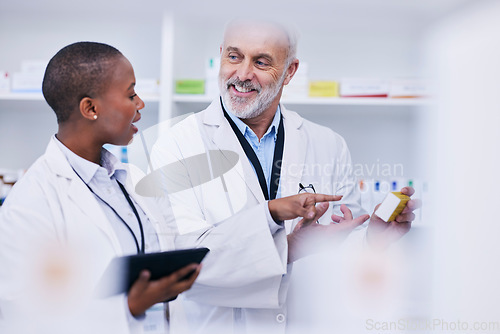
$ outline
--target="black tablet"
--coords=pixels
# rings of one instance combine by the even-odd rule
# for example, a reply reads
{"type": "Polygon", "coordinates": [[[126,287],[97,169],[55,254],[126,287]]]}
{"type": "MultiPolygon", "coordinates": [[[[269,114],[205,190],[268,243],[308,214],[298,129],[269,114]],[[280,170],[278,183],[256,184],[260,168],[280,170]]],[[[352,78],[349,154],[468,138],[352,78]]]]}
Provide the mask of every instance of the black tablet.
{"type": "Polygon", "coordinates": [[[97,294],[100,298],[114,295],[128,291],[133,284],[138,278],[141,271],[146,270],[150,271],[151,275],[151,280],[156,280],[168,275],[192,263],[200,263],[209,251],[209,248],[196,248],[189,249],[152,253],[140,254],[114,258],[103,275],[97,287],[97,294]]]}

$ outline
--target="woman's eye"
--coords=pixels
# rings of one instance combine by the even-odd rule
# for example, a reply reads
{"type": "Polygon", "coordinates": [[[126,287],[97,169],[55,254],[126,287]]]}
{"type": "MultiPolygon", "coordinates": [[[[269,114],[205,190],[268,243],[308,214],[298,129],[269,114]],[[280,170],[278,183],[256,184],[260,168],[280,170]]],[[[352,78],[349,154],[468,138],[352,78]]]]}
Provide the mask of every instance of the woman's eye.
{"type": "Polygon", "coordinates": [[[133,99],[138,95],[135,93],[129,97],[131,100],[135,100],[133,99]]]}

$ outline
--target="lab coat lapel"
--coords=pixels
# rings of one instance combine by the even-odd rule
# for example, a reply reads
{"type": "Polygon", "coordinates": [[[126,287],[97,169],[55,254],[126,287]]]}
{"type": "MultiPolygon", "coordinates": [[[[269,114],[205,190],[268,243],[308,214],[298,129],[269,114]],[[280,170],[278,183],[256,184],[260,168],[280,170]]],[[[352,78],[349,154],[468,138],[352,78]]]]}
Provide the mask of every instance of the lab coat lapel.
{"type": "Polygon", "coordinates": [[[301,180],[304,168],[308,142],[308,138],[301,129],[303,120],[297,113],[288,111],[281,104],[281,109],[283,116],[285,132],[285,140],[280,180],[281,190],[281,197],[284,197],[297,194],[298,192],[298,185],[301,180]]]}
{"type": "MultiPolygon", "coordinates": [[[[152,225],[155,230],[157,234],[160,245],[161,250],[170,250],[174,248],[173,237],[173,231],[169,231],[167,224],[161,224],[157,219],[161,217],[159,212],[153,212],[147,202],[146,204],[147,199],[137,194],[135,190],[135,185],[132,180],[132,178],[128,177],[124,185],[126,190],[133,199],[138,206],[142,209],[152,225]]],[[[131,166],[127,164],[127,172],[129,176],[131,175],[131,166]]]]}
{"type": "MultiPolygon", "coordinates": [[[[66,158],[52,138],[46,153],[49,156],[48,163],[52,171],[61,178],[59,196],[66,196],[73,202],[74,206],[88,216],[88,224],[94,224],[103,231],[110,241],[117,254],[122,254],[122,250],[117,237],[95,197],[89,190],[81,179],[75,173],[69,164],[66,158]]],[[[71,219],[70,215],[67,219],[71,219]]],[[[61,200],[62,204],[65,202],[61,200]]]]}
{"type": "Polygon", "coordinates": [[[208,136],[214,145],[221,151],[226,150],[232,151],[237,153],[241,162],[243,170],[243,175],[239,174],[258,202],[260,203],[265,201],[265,199],[259,184],[257,176],[231,127],[225,118],[222,111],[219,100],[215,100],[205,111],[203,118],[203,122],[205,126],[215,125],[216,127],[213,132],[207,131],[208,136]]]}
{"type": "Polygon", "coordinates": [[[112,227],[97,201],[95,197],[78,177],[74,177],[70,182],[71,182],[68,189],[68,196],[76,205],[84,213],[89,217],[89,224],[93,224],[100,228],[110,240],[111,243],[118,254],[122,253],[121,247],[118,239],[112,227]]]}

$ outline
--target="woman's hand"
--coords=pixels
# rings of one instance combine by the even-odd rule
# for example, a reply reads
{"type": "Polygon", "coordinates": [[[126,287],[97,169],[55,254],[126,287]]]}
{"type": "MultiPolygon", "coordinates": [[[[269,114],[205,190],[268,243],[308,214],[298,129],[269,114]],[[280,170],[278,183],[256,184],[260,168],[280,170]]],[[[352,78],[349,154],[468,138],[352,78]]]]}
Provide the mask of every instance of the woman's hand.
{"type": "Polygon", "coordinates": [[[150,281],[150,272],[144,269],[140,274],[139,278],[133,284],[128,293],[128,304],[130,311],[133,316],[138,316],[144,313],[152,306],[157,303],[172,299],[182,292],[188,290],[192,285],[200,273],[201,268],[201,264],[190,264],[169,275],[157,280],[150,281]],[[182,279],[182,278],[192,272],[192,273],[188,278],[182,279]]]}

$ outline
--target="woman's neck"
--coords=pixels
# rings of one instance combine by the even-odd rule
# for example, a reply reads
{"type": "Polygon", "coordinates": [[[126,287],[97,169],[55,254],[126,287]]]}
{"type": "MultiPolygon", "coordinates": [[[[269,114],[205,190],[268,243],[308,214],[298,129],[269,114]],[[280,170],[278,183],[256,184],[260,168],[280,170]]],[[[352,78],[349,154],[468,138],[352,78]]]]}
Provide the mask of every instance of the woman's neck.
{"type": "Polygon", "coordinates": [[[63,144],[70,150],[77,155],[87,160],[100,165],[101,163],[101,153],[102,145],[94,143],[91,139],[93,137],[90,135],[84,135],[85,132],[79,131],[70,127],[66,126],[63,127],[59,126],[58,132],[56,135],[57,139],[63,144]],[[76,133],[79,136],[75,136],[76,133]]]}

